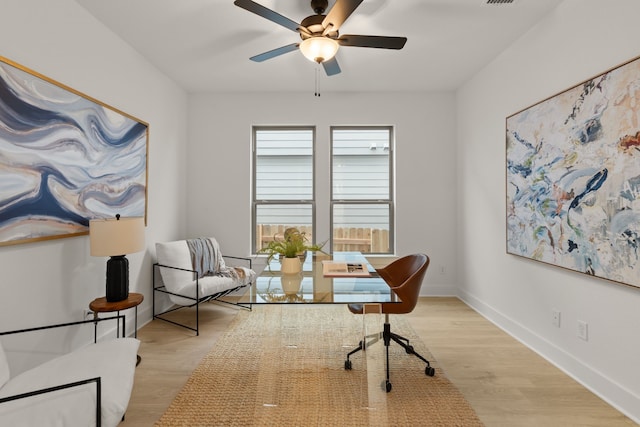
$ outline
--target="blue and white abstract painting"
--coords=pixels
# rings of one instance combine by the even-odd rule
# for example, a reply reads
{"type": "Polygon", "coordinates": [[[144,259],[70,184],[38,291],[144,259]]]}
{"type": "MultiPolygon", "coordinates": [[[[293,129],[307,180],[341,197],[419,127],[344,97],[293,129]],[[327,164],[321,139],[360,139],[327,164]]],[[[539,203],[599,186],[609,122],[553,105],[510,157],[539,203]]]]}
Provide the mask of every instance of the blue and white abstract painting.
{"type": "Polygon", "coordinates": [[[632,286],[640,287],[640,58],[629,62],[511,116],[506,121],[507,252],[632,286]]]}
{"type": "Polygon", "coordinates": [[[90,219],[112,217],[116,215],[146,217],[146,200],[148,125],[134,118],[3,58],[0,57],[0,246],[38,240],[72,236],[87,233],[90,219]]]}

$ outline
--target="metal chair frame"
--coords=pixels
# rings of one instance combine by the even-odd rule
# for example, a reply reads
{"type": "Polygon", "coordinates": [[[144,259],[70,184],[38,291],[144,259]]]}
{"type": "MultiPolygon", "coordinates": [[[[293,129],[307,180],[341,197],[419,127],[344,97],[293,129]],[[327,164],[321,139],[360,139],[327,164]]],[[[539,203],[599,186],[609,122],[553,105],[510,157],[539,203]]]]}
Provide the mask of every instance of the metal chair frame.
{"type": "MultiPolygon", "coordinates": [[[[166,268],[193,273],[197,271],[157,263],[153,263],[153,318],[161,320],[196,332],[196,336],[199,336],[199,308],[202,303],[213,301],[247,309],[252,310],[252,304],[236,303],[219,299],[253,284],[253,283],[240,285],[214,294],[200,297],[199,280],[196,273],[196,298],[168,291],[163,283],[159,269],[166,268]],[[168,295],[172,295],[192,301],[192,303],[184,305],[175,304],[166,310],[156,314],[156,292],[168,295]],[[162,316],[175,311],[191,307],[196,307],[195,320],[196,325],[195,328],[186,324],[180,323],[162,316]]],[[[251,258],[238,257],[225,255],[222,257],[233,259],[247,261],[250,269],[252,269],[252,262],[251,258]]]]}
{"type": "MultiPolygon", "coordinates": [[[[12,401],[18,400],[71,388],[78,387],[95,382],[96,392],[96,406],[95,410],[97,427],[101,427],[102,402],[101,377],[93,377],[69,383],[62,384],[15,395],[0,398],[0,404],[12,401]]],[[[18,334],[36,331],[52,329],[77,325],[94,323],[94,334],[96,333],[95,328],[98,322],[117,319],[118,323],[122,318],[122,336],[125,336],[125,315],[115,315],[110,317],[96,318],[91,320],[87,320],[57,324],[36,327],[10,331],[0,332],[0,336],[18,334]]],[[[94,342],[97,340],[94,335],[94,342]]]]}

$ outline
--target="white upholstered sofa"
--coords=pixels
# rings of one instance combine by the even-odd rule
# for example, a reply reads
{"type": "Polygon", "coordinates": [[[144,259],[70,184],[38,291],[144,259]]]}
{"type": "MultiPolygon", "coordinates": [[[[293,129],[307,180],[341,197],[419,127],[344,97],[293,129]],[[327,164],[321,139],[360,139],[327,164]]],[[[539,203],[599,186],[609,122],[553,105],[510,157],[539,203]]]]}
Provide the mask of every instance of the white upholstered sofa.
{"type": "MultiPolygon", "coordinates": [[[[0,426],[24,427],[69,426],[92,426],[113,427],[119,424],[127,409],[133,385],[138,350],[140,342],[133,338],[117,338],[101,341],[52,359],[12,377],[6,353],[3,349],[2,342],[9,335],[37,330],[42,328],[33,328],[29,330],[0,332],[0,426]]],[[[94,322],[86,321],[43,327],[47,329],[94,322]]]]}
{"type": "Polygon", "coordinates": [[[255,280],[256,274],[252,269],[252,258],[223,255],[215,238],[211,237],[199,238],[156,243],[156,251],[157,261],[153,267],[153,317],[192,330],[199,334],[199,307],[201,303],[215,300],[230,303],[219,298],[251,285],[255,280]],[[185,307],[196,307],[195,328],[167,318],[166,314],[185,307]],[[167,309],[157,313],[156,294],[166,294],[173,305],[167,309]]]}

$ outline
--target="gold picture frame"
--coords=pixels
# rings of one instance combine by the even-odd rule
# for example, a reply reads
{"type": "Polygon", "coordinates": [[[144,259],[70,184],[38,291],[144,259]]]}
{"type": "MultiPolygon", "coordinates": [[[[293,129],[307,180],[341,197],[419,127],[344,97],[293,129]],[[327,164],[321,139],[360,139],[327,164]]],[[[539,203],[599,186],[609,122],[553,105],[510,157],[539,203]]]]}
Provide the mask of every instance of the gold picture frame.
{"type": "Polygon", "coordinates": [[[149,125],[145,122],[3,57],[0,57],[0,246],[83,235],[87,234],[90,219],[113,217],[118,214],[124,217],[134,216],[147,218],[147,197],[149,125]]]}

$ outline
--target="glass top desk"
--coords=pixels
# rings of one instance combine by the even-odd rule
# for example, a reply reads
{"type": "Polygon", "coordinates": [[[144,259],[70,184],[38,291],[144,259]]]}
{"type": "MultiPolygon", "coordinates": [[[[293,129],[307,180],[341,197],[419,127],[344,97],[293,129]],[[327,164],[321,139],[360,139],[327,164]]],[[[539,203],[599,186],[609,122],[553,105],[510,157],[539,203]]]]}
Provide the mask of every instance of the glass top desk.
{"type": "Polygon", "coordinates": [[[397,302],[397,298],[391,289],[360,252],[335,252],[332,256],[308,253],[302,266],[302,272],[298,274],[286,275],[281,274],[279,260],[273,260],[258,276],[254,285],[240,298],[239,303],[244,304],[293,304],[297,303],[326,304],[375,304],[397,302]],[[372,276],[366,277],[323,277],[322,260],[330,260],[364,263],[372,276]]]}
{"type": "MultiPolygon", "coordinates": [[[[288,363],[297,363],[301,366],[317,366],[316,377],[325,379],[327,370],[326,362],[341,364],[348,351],[356,347],[359,340],[367,340],[367,336],[382,330],[381,303],[395,302],[397,298],[391,289],[360,252],[337,252],[331,256],[320,253],[307,253],[301,273],[292,275],[280,273],[280,263],[276,258],[257,277],[255,286],[251,286],[238,302],[244,305],[254,304],[263,306],[266,310],[261,310],[256,314],[268,328],[261,330],[262,354],[266,362],[260,372],[258,383],[257,410],[266,411],[289,408],[292,402],[284,397],[287,386],[281,383],[280,372],[284,369],[291,369],[288,363]],[[334,318],[329,331],[322,328],[309,330],[304,316],[323,316],[324,304],[328,310],[330,304],[365,304],[367,316],[355,316],[347,309],[335,311],[330,317],[334,318]],[[367,277],[323,277],[322,260],[330,260],[365,263],[371,275],[367,277]],[[319,339],[328,335],[332,343],[326,350],[319,350],[318,343],[303,339],[310,334],[318,334],[319,339]],[[321,351],[321,355],[304,360],[313,351],[321,351]],[[337,359],[330,359],[331,350],[338,353],[337,359]]],[[[342,374],[353,382],[352,397],[362,409],[369,411],[375,408],[375,416],[386,420],[386,393],[380,385],[384,380],[386,362],[383,345],[378,344],[364,352],[353,372],[342,374]]]]}

